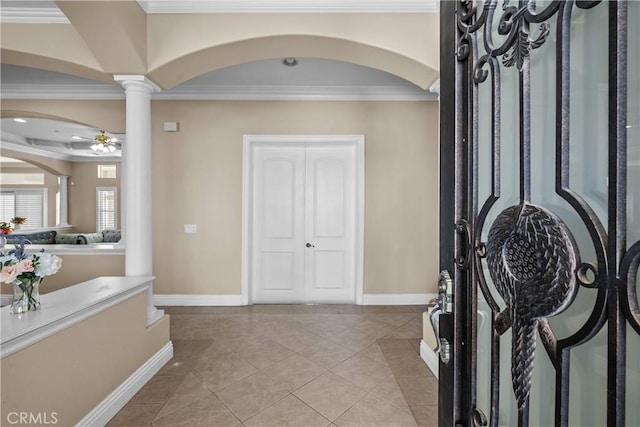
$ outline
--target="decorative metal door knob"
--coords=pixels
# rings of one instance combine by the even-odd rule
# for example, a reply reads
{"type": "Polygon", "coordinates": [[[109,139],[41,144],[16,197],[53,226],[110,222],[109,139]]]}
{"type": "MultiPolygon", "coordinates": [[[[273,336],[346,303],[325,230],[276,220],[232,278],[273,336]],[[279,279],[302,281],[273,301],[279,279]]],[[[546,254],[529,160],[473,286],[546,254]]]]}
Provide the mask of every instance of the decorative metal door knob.
{"type": "Polygon", "coordinates": [[[306,243],[306,247],[308,248],[312,248],[316,246],[309,243],[306,243]]]}

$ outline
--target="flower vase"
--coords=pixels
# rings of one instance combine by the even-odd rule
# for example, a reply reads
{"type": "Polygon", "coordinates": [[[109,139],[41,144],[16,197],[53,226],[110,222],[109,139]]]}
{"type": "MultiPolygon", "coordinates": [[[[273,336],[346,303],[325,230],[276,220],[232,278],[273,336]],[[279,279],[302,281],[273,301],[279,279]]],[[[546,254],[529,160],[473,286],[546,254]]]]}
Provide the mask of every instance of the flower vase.
{"type": "Polygon", "coordinates": [[[42,279],[38,277],[32,280],[16,280],[12,282],[13,288],[13,296],[10,309],[10,313],[14,314],[18,314],[36,310],[40,308],[41,304],[40,302],[39,287],[41,280],[42,279]]]}

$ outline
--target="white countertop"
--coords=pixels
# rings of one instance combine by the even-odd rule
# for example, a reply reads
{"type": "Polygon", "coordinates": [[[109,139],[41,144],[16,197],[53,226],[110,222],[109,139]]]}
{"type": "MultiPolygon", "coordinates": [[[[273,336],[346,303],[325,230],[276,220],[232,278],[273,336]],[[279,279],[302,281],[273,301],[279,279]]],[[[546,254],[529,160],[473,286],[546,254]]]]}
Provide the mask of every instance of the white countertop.
{"type": "Polygon", "coordinates": [[[152,282],[153,277],[100,277],[79,284],[41,295],[41,308],[35,311],[22,314],[10,314],[10,306],[6,306],[0,309],[0,354],[2,358],[71,326],[132,296],[145,291],[152,282]]]}
{"type": "MultiPolygon", "coordinates": [[[[96,243],[94,244],[81,245],[67,244],[31,244],[25,245],[25,251],[31,253],[38,252],[44,249],[48,253],[58,255],[125,255],[125,248],[123,244],[111,243],[96,243]]],[[[6,252],[13,249],[15,245],[11,244],[6,244],[2,250],[6,252]]]]}

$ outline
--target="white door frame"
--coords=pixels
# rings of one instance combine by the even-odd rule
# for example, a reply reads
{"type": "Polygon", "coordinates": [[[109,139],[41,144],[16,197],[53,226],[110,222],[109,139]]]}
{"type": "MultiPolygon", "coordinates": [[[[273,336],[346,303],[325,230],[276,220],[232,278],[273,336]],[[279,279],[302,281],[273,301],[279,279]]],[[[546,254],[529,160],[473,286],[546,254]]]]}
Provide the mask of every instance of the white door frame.
{"type": "Polygon", "coordinates": [[[364,135],[244,135],[243,142],[242,237],[242,247],[241,300],[243,305],[252,304],[250,300],[252,281],[251,275],[253,232],[252,228],[253,178],[253,147],[260,145],[285,145],[291,143],[298,143],[308,145],[339,145],[348,144],[356,146],[356,219],[355,256],[356,279],[355,288],[355,304],[363,305],[364,283],[364,194],[365,187],[364,182],[365,178],[364,135]]]}

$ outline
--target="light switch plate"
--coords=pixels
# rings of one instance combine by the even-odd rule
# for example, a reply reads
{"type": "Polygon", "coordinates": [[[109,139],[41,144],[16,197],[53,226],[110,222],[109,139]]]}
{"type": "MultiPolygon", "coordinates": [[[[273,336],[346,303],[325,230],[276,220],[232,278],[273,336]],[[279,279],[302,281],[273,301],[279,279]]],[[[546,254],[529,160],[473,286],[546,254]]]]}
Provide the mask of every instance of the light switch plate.
{"type": "Polygon", "coordinates": [[[187,233],[197,233],[197,225],[195,224],[185,224],[184,227],[184,232],[187,233]]]}

